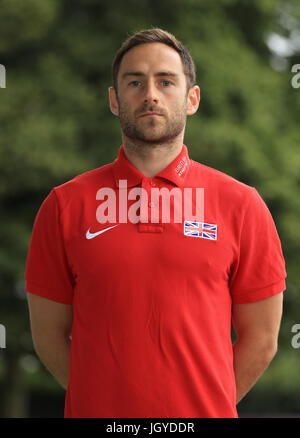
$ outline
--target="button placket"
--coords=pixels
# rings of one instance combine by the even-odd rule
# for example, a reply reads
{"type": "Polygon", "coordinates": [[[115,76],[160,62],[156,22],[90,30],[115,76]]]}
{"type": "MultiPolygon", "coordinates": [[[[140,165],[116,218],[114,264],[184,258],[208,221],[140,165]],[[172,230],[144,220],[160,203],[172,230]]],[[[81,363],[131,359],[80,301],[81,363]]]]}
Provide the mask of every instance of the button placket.
{"type": "Polygon", "coordinates": [[[162,232],[164,227],[158,222],[151,222],[151,210],[157,206],[157,203],[151,200],[151,187],[157,187],[157,184],[153,180],[145,177],[142,181],[142,187],[144,190],[142,191],[141,208],[141,213],[139,227],[139,232],[148,232],[153,233],[162,232]],[[144,198],[147,193],[147,199],[144,198]]]}
{"type": "Polygon", "coordinates": [[[151,178],[150,183],[150,195],[148,205],[149,210],[148,212],[149,218],[149,222],[153,223],[154,224],[158,224],[159,222],[159,204],[156,199],[154,202],[152,195],[153,193],[152,189],[157,187],[155,183],[151,178]]]}

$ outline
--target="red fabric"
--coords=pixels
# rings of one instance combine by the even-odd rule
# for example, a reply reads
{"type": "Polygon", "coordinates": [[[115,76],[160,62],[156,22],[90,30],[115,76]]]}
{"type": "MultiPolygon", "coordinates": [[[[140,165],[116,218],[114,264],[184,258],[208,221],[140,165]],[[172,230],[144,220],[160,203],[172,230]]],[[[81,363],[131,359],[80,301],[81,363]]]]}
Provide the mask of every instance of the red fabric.
{"type": "Polygon", "coordinates": [[[154,178],[146,178],[128,162],[121,145],[117,159],[112,163],[83,174],[52,190],[43,203],[36,218],[28,254],[25,274],[27,291],[61,303],[73,304],[74,315],[69,378],[65,408],[65,417],[174,418],[237,417],[231,334],[231,303],[245,303],[264,299],[284,290],[286,273],[280,242],[271,214],[257,191],[223,173],[189,159],[187,149],[184,144],[181,153],[170,165],[154,178]],[[91,239],[86,238],[87,229],[93,234],[115,224],[98,223],[95,212],[101,203],[96,197],[98,190],[104,187],[112,188],[119,200],[119,180],[127,180],[128,188],[139,186],[149,191],[152,186],[171,188],[204,187],[205,222],[217,225],[217,240],[212,240],[184,235],[182,223],[120,223],[115,227],[91,239]]]}

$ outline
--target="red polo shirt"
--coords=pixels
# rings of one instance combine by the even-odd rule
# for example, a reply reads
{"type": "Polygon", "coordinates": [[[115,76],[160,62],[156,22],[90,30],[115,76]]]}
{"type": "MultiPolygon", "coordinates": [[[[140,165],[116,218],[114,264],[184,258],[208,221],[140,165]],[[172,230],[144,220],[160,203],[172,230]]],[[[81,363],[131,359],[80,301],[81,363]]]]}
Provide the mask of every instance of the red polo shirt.
{"type": "MultiPolygon", "coordinates": [[[[29,249],[25,276],[27,291],[61,303],[72,304],[74,312],[69,379],[65,407],[65,417],[117,417],[121,418],[198,417],[237,417],[236,396],[231,335],[231,303],[248,303],[267,298],[284,290],[286,273],[280,242],[271,214],[256,189],[242,183],[223,173],[191,160],[184,144],[180,155],[166,168],[152,179],[144,176],[127,160],[122,145],[116,160],[112,163],[85,173],[53,189],[44,201],[36,217],[29,249]],[[162,223],[121,222],[111,223],[98,223],[97,212],[105,199],[99,200],[99,188],[109,188],[115,195],[117,204],[121,194],[120,180],[126,180],[128,190],[140,186],[150,195],[151,188],[204,188],[204,221],[191,221],[191,217],[183,217],[182,223],[162,223]]],[[[134,201],[129,200],[128,209],[134,201]]],[[[150,212],[151,197],[148,204],[150,212]]]]}

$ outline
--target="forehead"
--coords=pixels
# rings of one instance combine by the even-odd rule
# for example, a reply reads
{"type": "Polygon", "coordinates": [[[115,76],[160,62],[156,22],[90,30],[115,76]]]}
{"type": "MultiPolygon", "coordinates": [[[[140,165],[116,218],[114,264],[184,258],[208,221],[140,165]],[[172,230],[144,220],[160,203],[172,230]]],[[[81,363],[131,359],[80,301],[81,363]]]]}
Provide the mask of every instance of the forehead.
{"type": "Polygon", "coordinates": [[[120,76],[128,70],[135,70],[143,72],[145,74],[153,73],[156,71],[172,71],[179,75],[184,75],[183,65],[180,56],[176,50],[162,43],[147,43],[136,46],[131,49],[123,56],[119,70],[120,76]]]}

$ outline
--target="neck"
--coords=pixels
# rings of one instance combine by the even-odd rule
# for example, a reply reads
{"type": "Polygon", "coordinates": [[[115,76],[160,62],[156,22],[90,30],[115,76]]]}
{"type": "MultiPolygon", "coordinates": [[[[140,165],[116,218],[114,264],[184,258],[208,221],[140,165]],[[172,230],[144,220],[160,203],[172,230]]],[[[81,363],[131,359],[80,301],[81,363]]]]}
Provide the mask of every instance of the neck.
{"type": "Polygon", "coordinates": [[[123,135],[124,154],[134,167],[147,177],[151,178],[153,177],[167,167],[181,152],[183,144],[183,135],[179,136],[167,143],[146,143],[133,141],[123,135]]]}

